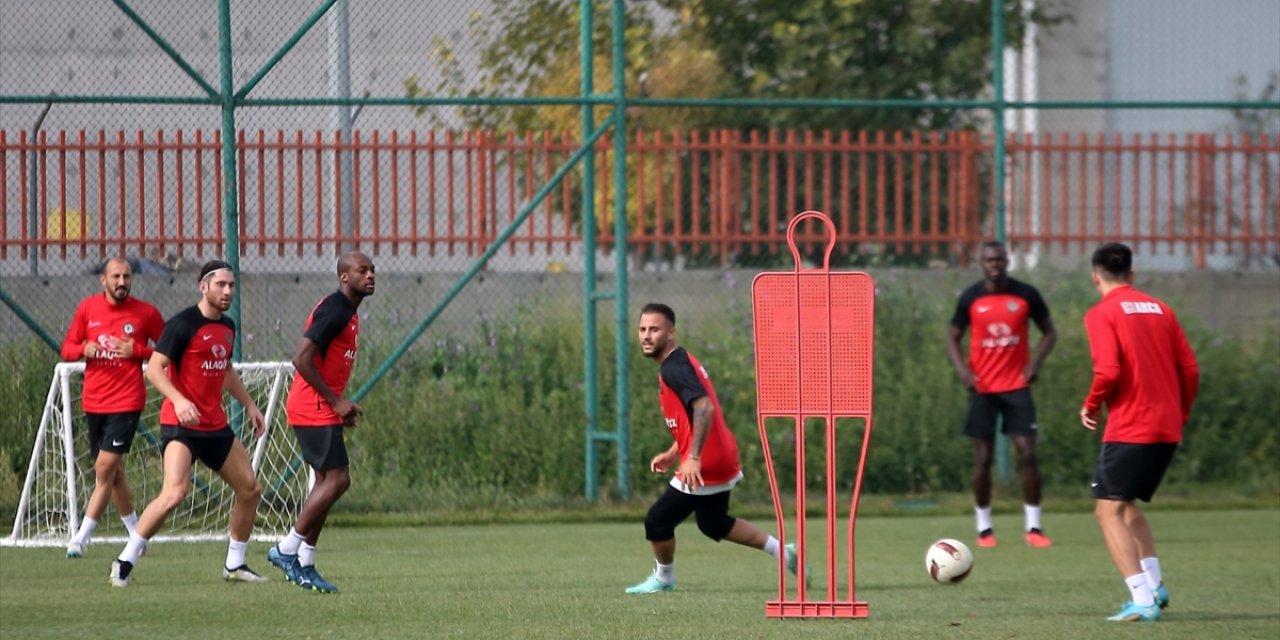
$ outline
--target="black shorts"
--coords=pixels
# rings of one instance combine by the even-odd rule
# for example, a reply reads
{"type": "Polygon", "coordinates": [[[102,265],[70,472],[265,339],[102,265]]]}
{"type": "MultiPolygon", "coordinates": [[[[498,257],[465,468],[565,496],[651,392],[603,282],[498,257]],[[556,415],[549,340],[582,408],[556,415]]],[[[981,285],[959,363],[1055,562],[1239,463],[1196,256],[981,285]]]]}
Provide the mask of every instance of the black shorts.
{"type": "Polygon", "coordinates": [[[1178,443],[1154,443],[1150,444],[1104,443],[1098,456],[1091,488],[1092,498],[1106,500],[1131,501],[1138,499],[1149,502],[1162,481],[1178,447],[1178,443]]]}
{"type": "Polygon", "coordinates": [[[1012,391],[988,394],[970,393],[969,408],[964,427],[964,434],[969,437],[993,442],[995,437],[997,418],[1003,417],[1002,433],[1013,436],[1028,436],[1035,437],[1037,433],[1034,402],[1029,387],[1012,391]]]}
{"type": "Polygon", "coordinates": [[[653,542],[672,540],[675,535],[675,528],[692,513],[696,513],[697,525],[702,533],[713,540],[720,541],[726,537],[734,526],[736,519],[728,514],[731,490],[708,495],[693,495],[682,492],[668,485],[667,489],[651,507],[645,519],[646,540],[653,542]]]}
{"type": "Polygon", "coordinates": [[[192,454],[192,463],[198,460],[210,469],[216,472],[222,468],[237,438],[229,426],[216,431],[198,431],[179,426],[161,425],[162,446],[166,449],[171,442],[177,441],[187,447],[192,454]]]}
{"type": "Polygon", "coordinates": [[[92,459],[96,459],[99,451],[105,451],[117,454],[125,454],[129,452],[139,423],[141,412],[124,412],[107,414],[85,413],[88,425],[88,435],[92,459]]]}
{"type": "Polygon", "coordinates": [[[348,467],[350,463],[344,441],[342,425],[318,426],[298,426],[294,425],[293,429],[299,445],[302,459],[315,470],[325,470],[348,467]]]}

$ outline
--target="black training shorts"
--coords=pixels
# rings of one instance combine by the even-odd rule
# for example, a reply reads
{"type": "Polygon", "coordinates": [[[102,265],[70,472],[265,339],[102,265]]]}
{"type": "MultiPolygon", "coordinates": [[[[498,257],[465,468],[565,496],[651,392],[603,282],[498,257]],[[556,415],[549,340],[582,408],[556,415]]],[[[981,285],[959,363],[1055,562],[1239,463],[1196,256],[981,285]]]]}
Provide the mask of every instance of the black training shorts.
{"type": "Polygon", "coordinates": [[[1139,499],[1149,503],[1162,480],[1178,447],[1178,443],[1163,443],[1141,444],[1104,442],[1098,456],[1090,492],[1095,499],[1126,501],[1139,499]]]}
{"type": "Polygon", "coordinates": [[[185,446],[192,454],[192,462],[199,461],[215,472],[219,471],[225,462],[236,440],[236,436],[229,426],[216,431],[198,431],[179,426],[161,425],[161,431],[163,446],[166,450],[171,442],[178,442],[185,446]]]}
{"type": "Polygon", "coordinates": [[[106,414],[86,413],[91,457],[96,460],[100,450],[123,455],[130,451],[141,413],[137,412],[123,412],[106,414]]]}
{"type": "Polygon", "coordinates": [[[315,470],[325,470],[349,467],[349,459],[344,440],[342,425],[317,426],[298,426],[294,425],[293,429],[299,445],[302,459],[315,470]]]}
{"type": "Polygon", "coordinates": [[[1003,415],[1003,433],[1013,436],[1037,436],[1037,429],[1034,405],[1029,387],[1012,391],[992,394],[970,393],[969,408],[964,427],[964,434],[972,438],[993,441],[995,437],[997,419],[1003,415]]]}
{"type": "Polygon", "coordinates": [[[724,539],[732,529],[737,519],[728,514],[731,490],[707,495],[695,495],[682,492],[668,485],[665,491],[651,507],[646,516],[644,523],[647,541],[658,542],[674,539],[675,528],[691,514],[696,513],[697,526],[704,535],[716,541],[724,539]]]}

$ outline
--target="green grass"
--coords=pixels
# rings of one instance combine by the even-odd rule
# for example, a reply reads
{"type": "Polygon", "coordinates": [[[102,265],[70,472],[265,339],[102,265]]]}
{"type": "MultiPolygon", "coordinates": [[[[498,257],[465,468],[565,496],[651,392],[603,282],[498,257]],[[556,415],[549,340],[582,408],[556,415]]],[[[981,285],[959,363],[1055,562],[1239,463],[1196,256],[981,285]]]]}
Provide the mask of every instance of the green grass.
{"type": "MultiPolygon", "coordinates": [[[[153,545],[128,589],[109,588],[106,574],[117,545],[93,545],[84,560],[65,560],[60,549],[0,549],[0,638],[118,638],[645,638],[649,637],[744,638],[1269,638],[1280,637],[1280,509],[1232,511],[1155,510],[1151,515],[1173,604],[1158,625],[1133,627],[1103,621],[1128,596],[1108,557],[1089,513],[1047,513],[1045,525],[1058,544],[1047,550],[1029,549],[1019,540],[1020,515],[997,515],[1000,548],[976,549],[974,574],[960,586],[938,586],[926,579],[922,558],[927,544],[939,537],[973,538],[970,516],[866,518],[859,524],[858,598],[869,603],[871,619],[784,621],[765,619],[763,603],[775,596],[775,563],[757,551],[702,539],[691,522],[681,528],[677,593],[627,597],[621,589],[643,578],[651,565],[640,523],[505,524],[488,526],[335,528],[322,539],[319,565],[344,591],[335,597],[310,594],[277,580],[265,585],[223,584],[218,573],[225,544],[153,545]]],[[[265,571],[267,542],[251,544],[251,566],[265,571]]],[[[811,519],[810,534],[823,523],[811,519]]]]}

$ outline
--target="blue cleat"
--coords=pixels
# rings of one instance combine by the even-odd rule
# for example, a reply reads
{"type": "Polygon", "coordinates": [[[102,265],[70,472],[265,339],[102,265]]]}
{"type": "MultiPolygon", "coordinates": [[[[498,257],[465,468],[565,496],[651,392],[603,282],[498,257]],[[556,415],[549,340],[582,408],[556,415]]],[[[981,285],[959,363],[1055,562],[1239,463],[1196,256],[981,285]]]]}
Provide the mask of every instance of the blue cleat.
{"type": "Polygon", "coordinates": [[[1169,595],[1167,589],[1162,582],[1154,591],[1155,601],[1157,605],[1160,609],[1166,609],[1169,605],[1169,595]]]}
{"type": "Polygon", "coordinates": [[[286,580],[291,583],[300,586],[300,579],[299,575],[301,570],[296,554],[284,554],[280,552],[277,546],[272,546],[267,553],[267,558],[270,563],[282,571],[286,580]]]}
{"type": "MultiPolygon", "coordinates": [[[[797,576],[798,558],[798,554],[795,543],[788,544],[784,547],[785,561],[786,568],[793,576],[797,576]]],[[[805,574],[804,578],[806,588],[812,587],[812,577],[810,565],[806,561],[805,574]]]]}
{"type": "Polygon", "coordinates": [[[1106,619],[1110,621],[1131,622],[1156,622],[1161,616],[1160,607],[1155,604],[1147,606],[1139,606],[1130,601],[1124,604],[1124,606],[1120,612],[1106,619]]]}
{"type": "Polygon", "coordinates": [[[300,567],[298,586],[305,589],[320,593],[336,593],[339,591],[338,587],[325,579],[319,574],[314,565],[308,565],[310,566],[300,567]]]}
{"type": "Polygon", "coordinates": [[[663,592],[670,592],[676,590],[676,585],[674,581],[670,583],[664,583],[658,580],[656,576],[652,574],[640,583],[626,589],[625,592],[629,594],[645,594],[663,592]]]}

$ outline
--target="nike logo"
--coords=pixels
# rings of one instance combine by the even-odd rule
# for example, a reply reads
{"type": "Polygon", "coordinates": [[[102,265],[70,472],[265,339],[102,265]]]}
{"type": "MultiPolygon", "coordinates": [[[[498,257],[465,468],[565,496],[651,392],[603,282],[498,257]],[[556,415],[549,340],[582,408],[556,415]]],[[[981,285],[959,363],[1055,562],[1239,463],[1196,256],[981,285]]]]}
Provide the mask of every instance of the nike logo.
{"type": "Polygon", "coordinates": [[[213,337],[210,335],[203,335],[202,338],[205,341],[207,341],[211,339],[213,337]]]}
{"type": "Polygon", "coordinates": [[[103,323],[99,321],[90,321],[88,324],[88,328],[94,328],[99,326],[103,323]]]}
{"type": "Polygon", "coordinates": [[[1095,488],[1100,484],[1096,482],[1092,482],[1090,486],[1092,487],[1090,488],[1095,488]]]}
{"type": "Polygon", "coordinates": [[[113,439],[112,442],[112,446],[118,447],[122,446],[126,443],[123,441],[118,441],[113,439]]]}
{"type": "Polygon", "coordinates": [[[985,313],[990,310],[990,307],[984,306],[981,306],[977,307],[977,312],[980,313],[985,313]]]}

